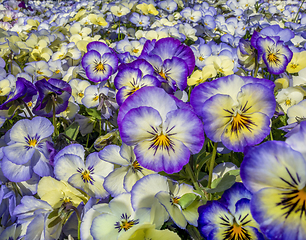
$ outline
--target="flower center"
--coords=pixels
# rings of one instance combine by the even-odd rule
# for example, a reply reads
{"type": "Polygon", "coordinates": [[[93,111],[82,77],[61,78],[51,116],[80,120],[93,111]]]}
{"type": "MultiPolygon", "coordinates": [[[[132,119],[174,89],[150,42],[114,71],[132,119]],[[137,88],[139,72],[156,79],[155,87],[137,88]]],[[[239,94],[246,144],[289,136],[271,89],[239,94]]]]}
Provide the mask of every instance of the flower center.
{"type": "Polygon", "coordinates": [[[133,51],[134,53],[138,53],[139,51],[139,49],[134,48],[133,51]]]}
{"type": "Polygon", "coordinates": [[[36,139],[33,139],[29,140],[28,144],[32,147],[35,147],[37,143],[37,140],[36,139]]]}
{"type": "Polygon", "coordinates": [[[84,93],[80,92],[79,91],[78,96],[82,98],[83,96],[84,98],[84,93]]]}
{"type": "Polygon", "coordinates": [[[136,159],[132,164],[133,169],[139,171],[141,171],[143,169],[140,165],[136,159]]]}
{"type": "Polygon", "coordinates": [[[282,214],[287,218],[291,213],[299,214],[301,219],[306,217],[306,185],[302,190],[294,189],[292,191],[280,193],[283,197],[281,198],[281,202],[277,203],[277,206],[282,206],[281,210],[285,210],[286,211],[282,214]]]}
{"type": "Polygon", "coordinates": [[[83,168],[79,168],[78,167],[77,172],[81,173],[81,177],[84,183],[91,183],[93,186],[93,184],[95,180],[93,178],[92,174],[94,174],[94,169],[91,165],[89,168],[88,166],[88,169],[83,170],[83,168]]]}
{"type": "Polygon", "coordinates": [[[199,60],[202,61],[205,59],[201,56],[200,58],[199,56],[199,60]]]}
{"type": "Polygon", "coordinates": [[[72,199],[71,197],[65,197],[61,199],[63,200],[62,201],[65,203],[70,203],[72,199]]]}
{"type": "Polygon", "coordinates": [[[286,106],[290,106],[291,104],[291,99],[287,99],[286,101],[285,99],[285,104],[286,106]]]}
{"type": "Polygon", "coordinates": [[[104,71],[105,69],[104,65],[100,62],[100,63],[95,66],[95,70],[98,71],[104,71]]]}
{"type": "Polygon", "coordinates": [[[172,204],[179,204],[179,201],[180,197],[173,197],[172,200],[172,204]]]}
{"type": "Polygon", "coordinates": [[[236,134],[243,129],[248,129],[251,133],[252,131],[252,126],[256,126],[256,125],[251,119],[249,116],[243,115],[238,113],[232,118],[231,127],[231,132],[235,132],[236,134]]]}
{"type": "Polygon", "coordinates": [[[94,97],[93,100],[96,101],[99,99],[99,95],[98,95],[94,97]]]}
{"type": "Polygon", "coordinates": [[[269,53],[268,56],[268,61],[270,62],[274,62],[274,63],[278,61],[279,61],[277,56],[273,53],[269,53]]]}
{"type": "Polygon", "coordinates": [[[292,63],[291,66],[291,68],[296,69],[297,68],[299,64],[296,64],[292,63]]]}
{"type": "Polygon", "coordinates": [[[164,72],[161,70],[159,73],[160,76],[166,80],[167,80],[167,78],[164,72]]]}
{"type": "Polygon", "coordinates": [[[33,147],[37,147],[35,146],[39,145],[39,138],[40,138],[37,134],[33,137],[30,137],[29,135],[26,137],[25,138],[26,143],[28,144],[27,149],[29,149],[33,147]]]}
{"type": "Polygon", "coordinates": [[[252,239],[251,236],[246,229],[245,229],[240,225],[238,225],[235,221],[234,224],[230,227],[222,234],[224,237],[224,239],[232,240],[241,239],[246,240],[250,240],[252,239]]]}
{"type": "Polygon", "coordinates": [[[122,230],[126,231],[131,228],[135,225],[139,223],[139,220],[138,219],[134,220],[130,220],[130,215],[129,217],[126,213],[121,215],[121,220],[119,221],[114,224],[116,229],[118,229],[118,233],[119,232],[122,230]]]}

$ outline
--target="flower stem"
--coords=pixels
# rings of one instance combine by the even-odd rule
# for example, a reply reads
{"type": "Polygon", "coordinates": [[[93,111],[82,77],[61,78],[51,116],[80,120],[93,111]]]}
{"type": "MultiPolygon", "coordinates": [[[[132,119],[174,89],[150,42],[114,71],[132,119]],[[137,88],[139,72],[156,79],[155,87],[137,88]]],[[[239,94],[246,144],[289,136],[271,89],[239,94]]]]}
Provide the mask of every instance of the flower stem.
{"type": "Polygon", "coordinates": [[[77,215],[78,223],[78,240],[82,239],[81,238],[80,235],[80,231],[81,219],[78,209],[76,207],[72,207],[72,208],[76,214],[77,215]]]}
{"type": "Polygon", "coordinates": [[[186,165],[186,171],[188,174],[194,186],[198,191],[199,187],[199,186],[197,182],[193,173],[193,170],[191,169],[190,162],[186,165]]]}
{"type": "Polygon", "coordinates": [[[256,55],[255,66],[254,76],[252,77],[256,78],[258,73],[259,67],[259,65],[258,60],[256,55]]]}
{"type": "Polygon", "coordinates": [[[211,159],[210,161],[209,174],[208,184],[208,188],[211,188],[212,181],[213,171],[214,166],[215,162],[216,155],[217,149],[217,141],[216,143],[215,141],[214,146],[211,159]]]}
{"type": "Polygon", "coordinates": [[[53,94],[52,96],[52,100],[53,116],[53,120],[54,132],[54,136],[57,136],[58,134],[56,120],[56,115],[55,102],[55,98],[53,94]]]}
{"type": "Polygon", "coordinates": [[[30,119],[34,119],[32,118],[34,117],[29,108],[27,104],[23,101],[23,103],[25,107],[26,108],[28,113],[29,113],[30,117],[30,119]]]}
{"type": "Polygon", "coordinates": [[[300,6],[294,19],[293,22],[296,23],[297,18],[303,4],[304,4],[305,0],[303,0],[300,6]]]}
{"type": "Polygon", "coordinates": [[[119,19],[119,27],[118,31],[119,29],[118,34],[118,40],[120,41],[121,40],[120,27],[120,17],[119,19]]]}

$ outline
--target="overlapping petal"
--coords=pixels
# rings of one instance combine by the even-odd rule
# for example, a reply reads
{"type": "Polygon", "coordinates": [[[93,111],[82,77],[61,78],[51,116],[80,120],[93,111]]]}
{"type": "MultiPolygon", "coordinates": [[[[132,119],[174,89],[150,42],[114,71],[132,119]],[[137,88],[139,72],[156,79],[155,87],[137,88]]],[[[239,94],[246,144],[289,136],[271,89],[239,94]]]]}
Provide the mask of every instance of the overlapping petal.
{"type": "Polygon", "coordinates": [[[262,189],[262,188],[273,187],[285,189],[290,189],[294,187],[301,189],[306,185],[306,178],[305,174],[306,168],[306,162],[301,153],[298,152],[291,149],[289,145],[283,142],[274,141],[270,141],[255,147],[248,151],[241,165],[241,177],[247,189],[252,192],[256,192],[262,189]]]}

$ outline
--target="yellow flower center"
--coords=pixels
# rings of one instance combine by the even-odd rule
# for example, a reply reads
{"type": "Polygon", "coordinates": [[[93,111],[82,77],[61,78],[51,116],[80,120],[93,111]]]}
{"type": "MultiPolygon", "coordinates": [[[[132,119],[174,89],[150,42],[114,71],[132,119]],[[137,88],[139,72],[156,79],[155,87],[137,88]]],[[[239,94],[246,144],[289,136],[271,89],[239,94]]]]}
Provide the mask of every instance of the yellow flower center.
{"type": "Polygon", "coordinates": [[[173,197],[172,199],[172,203],[175,204],[179,204],[179,201],[180,197],[173,197]]]}
{"type": "Polygon", "coordinates": [[[56,74],[60,73],[60,70],[57,69],[55,72],[56,74]]]}
{"type": "Polygon", "coordinates": [[[84,93],[80,92],[79,91],[78,96],[82,98],[83,96],[84,98],[84,93]]]}
{"type": "Polygon", "coordinates": [[[272,62],[275,63],[279,62],[279,60],[277,56],[273,53],[269,53],[268,56],[268,58],[267,58],[270,63],[272,62]]]}
{"type": "Polygon", "coordinates": [[[238,132],[242,130],[243,129],[248,129],[251,133],[253,129],[252,126],[256,126],[256,124],[251,120],[249,116],[243,115],[238,113],[232,118],[231,127],[231,131],[232,133],[236,133],[238,136],[238,132]]]}
{"type": "Polygon", "coordinates": [[[95,70],[98,71],[104,71],[105,69],[104,65],[100,62],[100,63],[95,66],[95,70]]]}
{"type": "Polygon", "coordinates": [[[60,201],[63,201],[63,203],[71,203],[72,198],[70,197],[65,197],[60,199],[62,200],[60,201]]]}
{"type": "Polygon", "coordinates": [[[290,106],[291,104],[291,99],[287,99],[286,101],[285,99],[285,104],[286,106],[290,106]]]}
{"type": "Polygon", "coordinates": [[[166,80],[167,80],[167,78],[164,72],[162,71],[160,71],[159,74],[160,76],[166,80]]]}
{"type": "Polygon", "coordinates": [[[94,97],[93,100],[96,101],[99,99],[99,95],[98,95],[94,97]]]}
{"type": "Polygon", "coordinates": [[[135,225],[139,223],[139,220],[138,219],[134,220],[128,220],[130,219],[130,215],[129,217],[126,213],[121,215],[121,221],[119,221],[114,224],[116,229],[118,229],[118,233],[119,232],[122,230],[126,231],[133,227],[135,225]]]}
{"type": "Polygon", "coordinates": [[[297,68],[299,64],[296,64],[292,63],[291,66],[291,68],[296,69],[297,68]]]}
{"type": "Polygon", "coordinates": [[[35,139],[30,139],[28,142],[29,146],[34,147],[37,145],[37,140],[35,139]]]}
{"type": "Polygon", "coordinates": [[[138,53],[139,51],[139,49],[134,48],[133,51],[134,53],[138,53]]]}
{"type": "Polygon", "coordinates": [[[39,70],[37,70],[37,74],[43,74],[43,72],[39,70]]]}
{"type": "Polygon", "coordinates": [[[171,142],[169,138],[168,137],[168,136],[161,134],[159,135],[157,135],[154,140],[154,146],[158,147],[167,148],[170,146],[171,142]]]}
{"type": "Polygon", "coordinates": [[[140,165],[136,159],[132,164],[133,169],[139,171],[141,171],[143,169],[140,165]]]}
{"type": "Polygon", "coordinates": [[[302,220],[303,214],[305,218],[306,216],[306,185],[303,189],[299,190],[295,188],[288,192],[283,193],[279,194],[283,197],[281,197],[281,201],[277,204],[277,206],[281,206],[281,209],[286,211],[282,214],[287,218],[292,212],[292,214],[296,214],[296,216],[299,216],[302,220]]]}
{"type": "Polygon", "coordinates": [[[91,175],[90,177],[90,172],[87,170],[86,170],[82,172],[82,178],[84,182],[91,182],[92,180],[91,175]]]}
{"type": "Polygon", "coordinates": [[[201,56],[200,58],[199,56],[199,60],[202,61],[205,59],[201,56]]]}
{"type": "Polygon", "coordinates": [[[29,102],[27,103],[28,107],[30,107],[34,104],[31,102],[29,102]]]}

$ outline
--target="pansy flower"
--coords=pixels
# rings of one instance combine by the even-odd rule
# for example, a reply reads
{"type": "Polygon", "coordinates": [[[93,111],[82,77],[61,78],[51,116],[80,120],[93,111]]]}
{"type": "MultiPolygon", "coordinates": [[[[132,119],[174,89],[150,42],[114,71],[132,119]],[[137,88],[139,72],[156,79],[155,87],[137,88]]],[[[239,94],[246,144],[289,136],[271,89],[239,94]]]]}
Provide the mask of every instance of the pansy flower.
{"type": "Polygon", "coordinates": [[[116,95],[116,99],[119,105],[122,105],[126,98],[127,98],[140,88],[147,86],[155,86],[159,87],[160,83],[154,75],[153,77],[154,71],[153,67],[149,63],[144,60],[137,60],[130,64],[125,67],[121,69],[116,76],[114,80],[114,84],[118,91],[116,95]]]}
{"type": "Polygon", "coordinates": [[[223,77],[211,82],[205,82],[195,87],[191,94],[191,104],[194,108],[196,113],[203,119],[205,132],[208,138],[215,142],[222,142],[228,149],[236,151],[243,151],[244,147],[258,144],[270,133],[270,118],[274,115],[276,104],[275,98],[273,93],[274,83],[268,80],[249,77],[242,77],[235,75],[231,75],[223,77]]]}
{"type": "Polygon", "coordinates": [[[179,40],[172,38],[164,38],[155,42],[155,40],[151,41],[148,40],[145,44],[142,53],[139,58],[147,60],[153,67],[155,71],[155,75],[163,84],[163,88],[174,91],[178,88],[183,91],[187,86],[187,76],[191,74],[194,69],[195,65],[195,58],[193,53],[190,47],[183,45],[179,40]]]}
{"type": "Polygon", "coordinates": [[[191,153],[194,154],[200,151],[204,142],[204,136],[202,124],[199,118],[190,109],[178,109],[175,100],[162,89],[155,87],[144,87],[137,91],[122,104],[117,118],[120,134],[123,142],[131,146],[135,146],[134,151],[138,162],[144,167],[157,172],[164,171],[167,173],[173,173],[181,170],[183,166],[187,164],[191,153]]]}
{"type": "Polygon", "coordinates": [[[101,214],[94,218],[90,230],[91,234],[93,237],[93,239],[104,239],[115,240],[126,232],[127,232],[135,226],[142,223],[150,221],[150,212],[145,209],[142,209],[134,211],[131,204],[131,195],[128,193],[123,193],[112,199],[109,204],[101,204],[101,207],[103,207],[102,214],[101,214]]]}
{"type": "Polygon", "coordinates": [[[49,176],[53,174],[53,170],[49,162],[49,153],[47,148],[46,141],[50,141],[50,137],[54,130],[52,123],[48,119],[41,117],[36,117],[31,120],[25,119],[18,121],[12,128],[10,132],[10,141],[7,146],[3,148],[4,157],[2,161],[2,169],[4,174],[10,181],[17,182],[29,180],[32,176],[34,172],[40,176],[49,176]]]}
{"type": "Polygon", "coordinates": [[[39,94],[36,104],[32,111],[37,115],[47,117],[53,117],[53,108],[55,108],[55,114],[58,114],[62,112],[66,109],[68,105],[68,101],[71,95],[72,90],[70,85],[66,82],[62,80],[56,79],[50,79],[47,81],[44,79],[36,82],[35,85],[37,87],[39,94]]]}
{"type": "Polygon", "coordinates": [[[66,181],[73,186],[86,192],[89,196],[99,198],[103,198],[108,196],[110,194],[104,189],[103,185],[104,179],[109,173],[113,171],[113,164],[104,161],[100,159],[97,152],[89,154],[86,159],[86,161],[84,164],[84,153],[85,151],[82,145],[77,144],[73,144],[66,147],[59,152],[55,158],[55,164],[54,173],[56,177],[60,180],[66,181]]]}
{"type": "Polygon", "coordinates": [[[116,56],[109,47],[105,44],[101,42],[95,42],[88,43],[87,48],[87,53],[83,56],[82,61],[82,65],[86,72],[86,76],[93,82],[100,82],[108,79],[110,75],[111,75],[117,71],[118,62],[118,58],[116,56]]]}
{"type": "Polygon", "coordinates": [[[291,135],[285,142],[271,141],[264,143],[249,150],[244,159],[241,165],[241,178],[245,185],[253,194],[251,202],[251,213],[260,226],[261,231],[271,240],[285,240],[289,239],[296,240],[301,240],[305,239],[306,231],[306,179],[305,175],[306,167],[306,153],[305,149],[306,137],[306,122],[302,122],[300,126],[300,131],[291,135]]]}
{"type": "Polygon", "coordinates": [[[18,77],[16,83],[16,89],[12,92],[9,95],[4,103],[0,105],[0,110],[7,110],[11,108],[15,110],[18,106],[28,102],[32,100],[32,97],[37,94],[37,90],[33,84],[25,79],[26,78],[22,78],[18,77]]]}
{"type": "Polygon", "coordinates": [[[130,192],[133,186],[138,180],[147,175],[154,173],[153,171],[143,168],[138,162],[135,155],[132,147],[127,145],[123,143],[121,147],[115,145],[111,145],[107,146],[99,152],[99,157],[103,160],[121,166],[120,168],[117,168],[106,177],[104,183],[104,187],[113,197],[125,192],[130,192]]]}
{"type": "Polygon", "coordinates": [[[250,212],[250,201],[252,194],[246,189],[242,183],[235,183],[232,187],[224,192],[220,201],[215,201],[209,202],[205,205],[199,207],[199,218],[198,220],[199,230],[202,236],[209,240],[235,240],[242,239],[265,240],[259,230],[259,226],[253,218],[250,212]]]}
{"type": "Polygon", "coordinates": [[[21,201],[21,203],[14,209],[14,214],[17,218],[17,224],[21,224],[22,231],[20,235],[26,239],[30,239],[37,240],[42,238],[47,239],[54,240],[59,238],[61,234],[62,226],[62,221],[60,220],[54,223],[56,220],[57,215],[52,214],[54,209],[45,201],[36,198],[32,196],[24,196],[21,201]]]}
{"type": "Polygon", "coordinates": [[[262,58],[267,67],[268,71],[272,74],[280,74],[284,72],[292,58],[293,54],[289,47],[285,45],[283,41],[279,41],[278,38],[274,37],[268,37],[264,38],[260,37],[259,38],[256,42],[258,51],[259,52],[259,56],[262,56],[262,58]]]}

